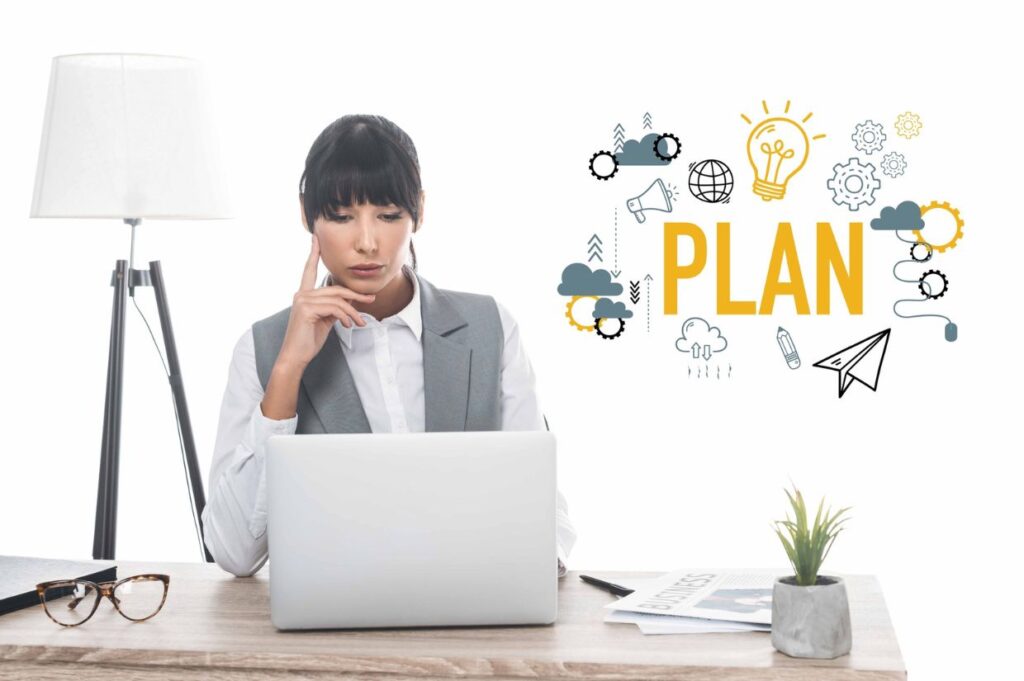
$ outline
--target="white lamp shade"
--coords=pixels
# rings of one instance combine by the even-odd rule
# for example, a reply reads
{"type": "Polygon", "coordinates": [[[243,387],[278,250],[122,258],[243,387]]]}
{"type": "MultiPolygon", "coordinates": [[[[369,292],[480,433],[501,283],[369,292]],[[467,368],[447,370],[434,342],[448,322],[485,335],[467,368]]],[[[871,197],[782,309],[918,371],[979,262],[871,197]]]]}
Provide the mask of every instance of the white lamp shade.
{"type": "Polygon", "coordinates": [[[176,56],[141,54],[73,54],[53,58],[30,217],[182,219],[231,218],[204,68],[198,60],[176,56]]]}

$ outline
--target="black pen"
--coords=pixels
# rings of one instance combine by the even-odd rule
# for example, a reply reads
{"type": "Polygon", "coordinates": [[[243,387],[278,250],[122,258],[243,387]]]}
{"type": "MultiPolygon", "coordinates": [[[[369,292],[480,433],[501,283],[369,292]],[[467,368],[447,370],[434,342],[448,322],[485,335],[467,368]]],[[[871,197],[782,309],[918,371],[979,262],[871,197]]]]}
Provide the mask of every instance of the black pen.
{"type": "Polygon", "coordinates": [[[625,596],[633,593],[633,589],[631,589],[603,580],[583,574],[578,575],[581,580],[588,583],[610,592],[615,595],[620,596],[625,596]]]}

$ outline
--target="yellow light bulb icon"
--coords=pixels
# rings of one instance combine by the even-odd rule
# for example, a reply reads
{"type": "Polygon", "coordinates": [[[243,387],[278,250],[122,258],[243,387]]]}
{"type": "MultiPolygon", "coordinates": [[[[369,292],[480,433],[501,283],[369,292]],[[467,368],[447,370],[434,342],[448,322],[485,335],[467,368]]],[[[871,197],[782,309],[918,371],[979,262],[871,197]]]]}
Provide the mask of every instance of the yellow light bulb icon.
{"type": "MultiPolygon", "coordinates": [[[[769,116],[753,127],[747,141],[747,154],[755,175],[753,191],[765,201],[784,198],[789,180],[804,167],[809,153],[810,141],[806,132],[799,122],[784,116],[769,116]]],[[[761,101],[765,114],[769,113],[767,103],[761,101]]],[[[804,124],[813,114],[809,113],[801,120],[804,124]]],[[[826,135],[820,134],[813,137],[818,140],[826,135]]],[[[788,113],[790,105],[788,101],[784,111],[788,113]]],[[[742,115],[746,123],[751,123],[750,119],[742,115]]]]}

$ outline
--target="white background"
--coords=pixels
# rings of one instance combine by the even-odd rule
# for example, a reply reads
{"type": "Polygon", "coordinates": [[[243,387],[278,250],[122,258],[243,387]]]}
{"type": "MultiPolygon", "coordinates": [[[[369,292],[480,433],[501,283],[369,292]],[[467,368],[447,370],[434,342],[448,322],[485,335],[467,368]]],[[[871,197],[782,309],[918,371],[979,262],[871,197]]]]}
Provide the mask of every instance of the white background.
{"type": "MultiPolygon", "coordinates": [[[[579,536],[568,565],[575,570],[658,570],[700,565],[788,567],[769,522],[784,515],[790,478],[810,497],[855,507],[827,562],[826,571],[878,575],[913,679],[981,678],[978,668],[1006,678],[1000,657],[1016,640],[1020,556],[1019,465],[1019,256],[1020,100],[1010,83],[1022,52],[1010,20],[993,5],[973,1],[948,10],[932,4],[667,4],[443,6],[438,3],[293,3],[267,14],[246,5],[71,2],[24,5],[0,29],[3,104],[0,131],[0,290],[4,293],[0,553],[91,558],[114,261],[128,256],[130,228],[116,220],[28,219],[51,57],[76,52],[147,52],[200,57],[208,68],[236,217],[222,221],[144,221],[138,230],[135,267],[162,262],[202,473],[207,476],[231,348],[250,323],[289,305],[310,245],[299,218],[298,182],[309,145],[325,126],[344,113],[380,113],[402,126],[417,143],[427,195],[424,229],[415,237],[422,274],[441,287],[493,294],[515,314],[538,377],[539,396],[559,440],[559,480],[579,536]],[[914,292],[888,272],[907,249],[891,235],[864,230],[864,314],[851,317],[834,285],[832,315],[796,316],[791,299],[780,297],[773,316],[719,316],[714,309],[714,221],[731,221],[734,298],[759,299],[777,222],[792,221],[813,311],[815,221],[830,221],[843,245],[847,223],[905,199],[950,201],[966,219],[964,239],[932,262],[950,277],[949,293],[933,306],[959,323],[959,341],[944,342],[941,321],[896,319],[890,303],[914,292]],[[598,232],[612,259],[613,207],[618,204],[621,281],[652,275],[652,323],[646,332],[642,304],[621,338],[608,342],[568,327],[556,288],[563,266],[586,257],[587,238],[598,232]],[[808,131],[823,134],[784,201],[765,204],[751,193],[742,113],[755,117],[764,98],[775,113],[790,99],[796,116],[813,110],[808,131]],[[658,176],[680,189],[672,219],[698,222],[709,236],[709,263],[700,278],[680,285],[681,315],[661,314],[661,217],[639,226],[621,207],[658,176]],[[856,123],[869,118],[887,125],[888,145],[909,159],[906,176],[884,181],[875,204],[854,214],[832,204],[825,184],[834,163],[855,155],[849,136],[856,123]],[[682,139],[683,156],[666,169],[626,168],[605,184],[587,174],[589,154],[609,147],[615,123],[638,138],[644,112],[682,139]],[[810,364],[854,341],[893,328],[877,393],[856,385],[839,401],[835,375],[810,364]],[[731,380],[687,379],[687,359],[673,348],[681,323],[688,315],[703,315],[724,329],[731,380]],[[730,205],[700,205],[685,191],[686,164],[712,156],[731,164],[738,182],[730,205]],[[779,323],[792,333],[805,365],[787,370],[774,339],[779,323]],[[913,141],[895,136],[891,122],[906,109],[920,113],[925,127],[913,141]]],[[[137,311],[128,304],[117,556],[125,560],[199,561],[169,389],[155,348],[137,311]]],[[[137,301],[160,338],[153,291],[142,288],[137,301]]]]}

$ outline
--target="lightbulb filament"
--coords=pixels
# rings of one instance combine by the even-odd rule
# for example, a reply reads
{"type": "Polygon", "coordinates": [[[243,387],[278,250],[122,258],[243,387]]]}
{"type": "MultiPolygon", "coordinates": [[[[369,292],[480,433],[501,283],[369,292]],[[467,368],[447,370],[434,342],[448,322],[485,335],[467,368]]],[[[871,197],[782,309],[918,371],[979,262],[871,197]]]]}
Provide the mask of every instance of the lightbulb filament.
{"type": "Polygon", "coordinates": [[[760,145],[760,150],[767,155],[766,167],[763,175],[767,178],[771,168],[772,155],[778,155],[779,159],[775,166],[772,182],[777,184],[780,168],[782,164],[782,160],[793,158],[795,153],[793,149],[785,148],[783,140],[776,139],[771,147],[766,141],[760,145]]]}

